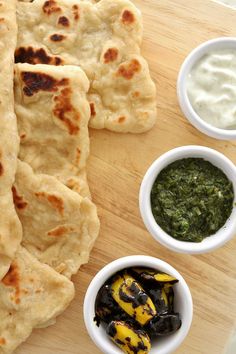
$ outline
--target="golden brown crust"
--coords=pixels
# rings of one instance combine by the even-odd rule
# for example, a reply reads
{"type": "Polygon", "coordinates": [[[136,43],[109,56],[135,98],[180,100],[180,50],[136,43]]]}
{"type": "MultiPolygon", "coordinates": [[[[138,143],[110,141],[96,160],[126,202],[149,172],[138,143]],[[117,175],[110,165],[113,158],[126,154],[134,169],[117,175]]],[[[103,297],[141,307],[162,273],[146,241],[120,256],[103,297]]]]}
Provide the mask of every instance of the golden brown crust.
{"type": "Polygon", "coordinates": [[[135,18],[133,13],[131,11],[127,10],[125,10],[122,14],[122,21],[125,25],[129,25],[133,23],[134,21],[135,23],[135,18]]]}
{"type": "Polygon", "coordinates": [[[54,97],[55,105],[54,109],[53,110],[54,115],[61,121],[64,123],[67,128],[70,135],[77,135],[80,129],[79,124],[80,116],[78,112],[77,112],[71,102],[71,89],[68,87],[61,90],[60,94],[54,97]]]}
{"type": "Polygon", "coordinates": [[[16,261],[13,261],[10,267],[8,272],[2,280],[2,282],[5,286],[9,287],[13,287],[15,292],[13,296],[12,294],[12,300],[17,304],[21,303],[20,302],[20,279],[19,268],[16,261]]]}
{"type": "Polygon", "coordinates": [[[41,198],[47,199],[49,203],[50,203],[52,207],[56,209],[61,216],[63,216],[64,210],[64,205],[63,200],[59,197],[55,195],[44,193],[46,192],[36,192],[35,195],[36,197],[41,198]]]}
{"type": "Polygon", "coordinates": [[[105,52],[104,57],[104,62],[107,63],[112,62],[116,60],[118,56],[118,49],[116,48],[110,48],[105,52]]]}
{"type": "Polygon", "coordinates": [[[135,74],[141,71],[141,66],[138,60],[134,59],[129,62],[130,63],[120,65],[117,72],[117,76],[121,76],[126,79],[128,80],[132,79],[135,74]]]}

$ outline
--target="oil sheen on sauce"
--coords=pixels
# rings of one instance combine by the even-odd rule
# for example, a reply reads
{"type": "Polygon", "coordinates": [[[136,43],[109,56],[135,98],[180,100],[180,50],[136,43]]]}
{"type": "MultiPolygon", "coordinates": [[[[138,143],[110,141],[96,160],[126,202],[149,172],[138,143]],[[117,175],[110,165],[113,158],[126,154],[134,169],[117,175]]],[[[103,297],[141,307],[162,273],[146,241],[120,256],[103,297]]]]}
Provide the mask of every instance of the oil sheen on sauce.
{"type": "Polygon", "coordinates": [[[205,121],[213,126],[223,129],[236,129],[236,49],[223,49],[221,50],[213,51],[201,58],[195,65],[190,72],[187,79],[187,93],[192,106],[196,113],[205,121]]]}

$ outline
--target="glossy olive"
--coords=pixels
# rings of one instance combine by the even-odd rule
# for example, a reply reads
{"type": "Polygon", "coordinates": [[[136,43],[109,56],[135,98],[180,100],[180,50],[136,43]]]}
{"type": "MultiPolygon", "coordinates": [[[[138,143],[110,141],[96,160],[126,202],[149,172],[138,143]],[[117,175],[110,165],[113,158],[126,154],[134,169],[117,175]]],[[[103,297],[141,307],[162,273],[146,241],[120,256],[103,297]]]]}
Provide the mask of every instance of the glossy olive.
{"type": "Polygon", "coordinates": [[[156,316],[151,320],[150,321],[146,327],[146,331],[148,332],[151,337],[162,336],[170,335],[179,329],[181,325],[181,320],[179,314],[180,313],[174,313],[172,314],[166,314],[158,316],[156,316]]]}

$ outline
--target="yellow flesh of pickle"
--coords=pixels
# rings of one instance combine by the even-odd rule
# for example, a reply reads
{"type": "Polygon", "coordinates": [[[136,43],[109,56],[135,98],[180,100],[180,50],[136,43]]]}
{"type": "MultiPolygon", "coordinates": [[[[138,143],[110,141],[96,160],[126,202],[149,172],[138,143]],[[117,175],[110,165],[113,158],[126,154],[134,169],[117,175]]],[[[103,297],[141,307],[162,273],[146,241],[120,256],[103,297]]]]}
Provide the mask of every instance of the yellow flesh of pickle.
{"type": "Polygon", "coordinates": [[[162,298],[164,301],[166,306],[168,306],[168,300],[167,295],[164,289],[162,289],[162,298]]]}
{"type": "Polygon", "coordinates": [[[163,273],[158,273],[154,275],[155,280],[161,282],[169,282],[176,281],[177,279],[167,274],[163,273]]]}
{"type": "Polygon", "coordinates": [[[116,333],[113,338],[112,336],[111,338],[115,343],[117,345],[126,353],[129,354],[148,354],[151,349],[151,342],[149,337],[144,331],[142,335],[139,331],[138,333],[121,321],[115,321],[113,322],[115,325],[116,333]],[[139,350],[134,352],[131,348],[139,348],[141,342],[141,345],[142,343],[144,348],[146,347],[146,349],[140,349],[139,350]]]}
{"type": "Polygon", "coordinates": [[[156,281],[163,282],[171,282],[176,281],[178,280],[174,277],[166,273],[162,273],[154,270],[155,269],[137,268],[133,268],[135,272],[139,273],[137,274],[141,274],[143,273],[152,276],[156,281]]]}
{"type": "Polygon", "coordinates": [[[155,307],[152,301],[148,296],[145,304],[141,304],[137,307],[133,307],[133,302],[127,302],[123,301],[120,297],[120,291],[121,291],[130,297],[134,296],[130,290],[131,285],[135,282],[135,286],[140,290],[144,292],[144,291],[140,285],[136,281],[134,278],[127,274],[125,274],[121,277],[119,275],[112,285],[111,290],[112,288],[112,295],[114,299],[124,311],[132,317],[138,322],[142,325],[144,325],[157,314],[155,307]]]}

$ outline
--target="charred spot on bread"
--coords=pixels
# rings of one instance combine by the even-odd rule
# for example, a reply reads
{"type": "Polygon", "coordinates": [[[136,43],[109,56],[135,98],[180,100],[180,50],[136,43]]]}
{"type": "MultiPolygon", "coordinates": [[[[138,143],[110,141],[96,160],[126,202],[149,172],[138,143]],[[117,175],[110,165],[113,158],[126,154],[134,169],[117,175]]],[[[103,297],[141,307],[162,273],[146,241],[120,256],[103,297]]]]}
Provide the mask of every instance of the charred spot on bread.
{"type": "Polygon", "coordinates": [[[141,71],[141,65],[137,59],[132,59],[129,63],[125,63],[120,65],[117,72],[117,76],[121,76],[126,79],[128,80],[132,79],[135,74],[141,71]]]}
{"type": "Polygon", "coordinates": [[[4,168],[2,163],[0,161],[0,176],[2,176],[4,172],[4,168]]]}
{"type": "Polygon", "coordinates": [[[129,25],[135,22],[135,18],[133,13],[132,12],[128,10],[124,10],[124,12],[122,14],[122,20],[123,24],[128,25],[129,25]]]}
{"type": "Polygon", "coordinates": [[[28,204],[23,198],[23,197],[19,195],[15,186],[13,186],[12,189],[13,198],[14,204],[16,208],[21,210],[26,208],[28,204]]]}
{"type": "Polygon", "coordinates": [[[33,72],[22,72],[21,75],[22,79],[26,86],[23,89],[24,94],[28,96],[33,96],[34,93],[36,93],[41,90],[46,91],[56,91],[57,87],[56,89],[57,80],[50,76],[46,74],[38,72],[39,73],[33,72]]]}
{"type": "Polygon", "coordinates": [[[79,10],[79,6],[76,4],[72,6],[74,18],[75,20],[79,20],[80,16],[79,10]]]}
{"type": "Polygon", "coordinates": [[[43,198],[47,200],[51,205],[51,206],[57,210],[59,214],[63,215],[64,211],[64,204],[63,199],[57,196],[52,194],[48,194],[44,192],[35,192],[35,196],[39,198],[43,198]]]}
{"type": "Polygon", "coordinates": [[[2,283],[6,286],[15,288],[15,293],[12,299],[16,304],[19,304],[20,302],[20,277],[19,268],[16,262],[14,261],[13,261],[9,269],[9,270],[5,276],[2,280],[2,283]]]}
{"type": "Polygon", "coordinates": [[[5,345],[6,343],[6,339],[2,337],[0,337],[0,345],[5,345]]]}
{"type": "Polygon", "coordinates": [[[124,116],[122,116],[118,118],[118,122],[121,123],[123,123],[126,119],[126,117],[124,116]]]}
{"type": "Polygon", "coordinates": [[[75,161],[78,166],[79,164],[81,155],[81,151],[78,147],[76,150],[76,161],[75,161]]]}
{"type": "Polygon", "coordinates": [[[59,24],[65,27],[69,27],[70,26],[70,22],[68,18],[65,16],[60,16],[58,20],[58,24],[59,24]]]}
{"type": "Polygon", "coordinates": [[[134,91],[133,93],[132,91],[132,96],[133,98],[137,98],[140,97],[140,92],[138,91],[134,91]]]}
{"type": "Polygon", "coordinates": [[[26,138],[26,133],[21,133],[20,136],[21,141],[22,140],[26,138]]]}
{"type": "Polygon", "coordinates": [[[23,71],[21,74],[22,81],[24,82],[25,86],[23,87],[23,91],[26,96],[33,96],[33,95],[41,90],[44,91],[52,92],[56,92],[57,91],[59,86],[64,86],[68,85],[69,81],[68,79],[64,79],[58,80],[49,75],[39,72],[32,72],[23,71]]]}
{"type": "Polygon", "coordinates": [[[74,230],[70,227],[63,226],[59,226],[55,228],[56,229],[50,230],[47,234],[49,235],[47,236],[60,237],[64,235],[69,232],[73,231],[74,230]]]}
{"type": "Polygon", "coordinates": [[[104,57],[104,62],[107,63],[112,62],[116,60],[118,56],[118,49],[116,48],[110,48],[105,52],[104,57]]]}
{"type": "Polygon", "coordinates": [[[61,215],[62,215],[64,210],[64,204],[62,199],[54,195],[48,195],[48,197],[47,198],[51,205],[56,208],[61,215]]]}
{"type": "Polygon", "coordinates": [[[96,116],[95,104],[93,102],[91,103],[90,104],[90,109],[91,115],[92,117],[96,116]]]}
{"type": "Polygon", "coordinates": [[[46,0],[42,8],[44,13],[48,15],[51,15],[52,13],[61,12],[61,8],[60,8],[55,0],[48,0],[47,2],[46,0]]]}
{"type": "Polygon", "coordinates": [[[72,93],[71,89],[67,87],[61,90],[60,94],[54,97],[55,105],[54,109],[53,110],[54,115],[66,126],[70,135],[75,135],[79,133],[80,128],[77,122],[80,120],[80,115],[79,113],[72,104],[71,101],[71,93],[72,93]]]}
{"type": "Polygon", "coordinates": [[[54,34],[50,36],[50,38],[51,40],[56,42],[64,40],[66,37],[65,35],[58,34],[54,34]]]}
{"type": "Polygon", "coordinates": [[[30,46],[28,47],[20,47],[16,49],[15,54],[15,62],[18,63],[40,64],[41,64],[62,65],[63,63],[62,59],[60,57],[54,56],[49,56],[43,48],[39,48],[37,49],[30,46]]]}

